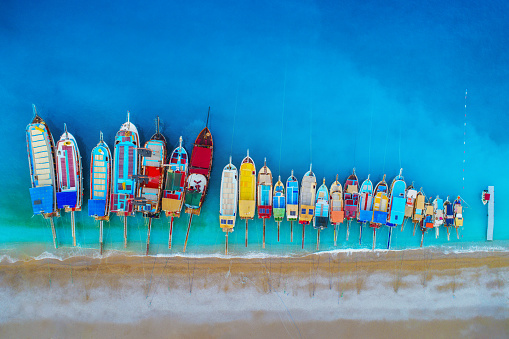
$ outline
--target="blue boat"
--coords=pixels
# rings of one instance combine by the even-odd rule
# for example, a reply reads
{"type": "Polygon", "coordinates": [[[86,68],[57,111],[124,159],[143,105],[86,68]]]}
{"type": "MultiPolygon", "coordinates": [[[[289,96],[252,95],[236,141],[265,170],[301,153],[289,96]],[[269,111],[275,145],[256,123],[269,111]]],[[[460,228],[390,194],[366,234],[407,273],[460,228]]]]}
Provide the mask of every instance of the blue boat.
{"type": "Polygon", "coordinates": [[[298,181],[294,174],[293,169],[290,176],[286,182],[286,212],[287,220],[290,221],[291,231],[291,237],[290,239],[293,243],[293,222],[298,220],[298,214],[299,192],[298,181]]]}
{"type": "Polygon", "coordinates": [[[59,217],[59,212],[56,205],[56,174],[54,158],[54,143],[53,138],[46,123],[42,118],[38,116],[35,105],[33,105],[34,118],[30,124],[26,127],[27,149],[31,180],[30,196],[34,214],[41,214],[44,218],[49,219],[51,226],[54,245],[57,249],[56,233],[53,221],[53,217],[59,217]]]}
{"type": "Polygon", "coordinates": [[[313,220],[313,226],[317,231],[317,250],[319,250],[320,235],[320,231],[327,227],[329,219],[329,192],[327,187],[325,184],[325,177],[322,184],[319,188],[317,192],[316,199],[315,212],[315,216],[313,220]]]}
{"type": "Polygon", "coordinates": [[[360,224],[360,229],[359,244],[361,244],[362,233],[363,225],[369,222],[371,222],[373,213],[372,206],[373,208],[373,185],[370,179],[370,175],[368,175],[368,178],[362,183],[359,196],[359,205],[358,207],[359,211],[357,220],[360,224]]]}
{"type": "Polygon", "coordinates": [[[394,227],[402,225],[405,217],[405,212],[406,200],[405,196],[406,190],[406,184],[402,175],[402,169],[400,169],[399,175],[395,177],[391,184],[390,189],[390,195],[389,212],[386,225],[389,227],[389,232],[388,243],[387,247],[389,250],[391,241],[392,231],[394,227]]]}
{"type": "Polygon", "coordinates": [[[130,112],[127,113],[127,121],[122,125],[115,138],[114,153],[114,160],[112,176],[112,187],[110,201],[111,212],[123,217],[124,225],[124,247],[127,247],[127,216],[134,216],[135,212],[133,206],[133,202],[137,188],[135,179],[138,175],[139,169],[138,154],[138,150],[140,143],[138,132],[136,126],[130,122],[130,112]]]}
{"type": "Polygon", "coordinates": [[[103,222],[109,220],[109,203],[110,191],[111,169],[111,161],[112,161],[110,149],[103,139],[103,134],[101,131],[99,144],[92,149],[90,167],[90,196],[88,202],[88,211],[90,216],[99,221],[100,225],[100,234],[99,238],[100,246],[100,252],[102,255],[103,249],[103,222]]]}

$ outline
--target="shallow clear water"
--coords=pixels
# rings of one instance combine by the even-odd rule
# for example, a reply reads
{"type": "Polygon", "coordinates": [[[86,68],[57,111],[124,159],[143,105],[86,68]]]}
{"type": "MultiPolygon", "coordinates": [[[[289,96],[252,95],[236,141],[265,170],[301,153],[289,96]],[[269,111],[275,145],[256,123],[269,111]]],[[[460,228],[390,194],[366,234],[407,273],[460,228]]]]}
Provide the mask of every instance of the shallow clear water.
{"type": "MultiPolygon", "coordinates": [[[[504,47],[509,43],[508,3],[500,0],[483,3],[448,2],[360,3],[353,1],[336,4],[308,1],[246,4],[242,3],[194,1],[183,4],[120,2],[89,2],[85,5],[56,2],[27,5],[15,2],[3,4],[0,16],[0,61],[1,143],[5,145],[1,187],[0,246],[13,250],[29,244],[43,251],[53,249],[49,224],[31,211],[25,128],[32,118],[31,103],[35,104],[57,140],[65,122],[78,141],[85,170],[89,168],[90,154],[102,131],[109,146],[130,109],[132,122],[137,125],[143,143],[154,133],[154,117],[160,115],[170,151],[177,145],[180,134],[189,153],[196,136],[205,125],[207,106],[211,106],[210,126],[215,144],[212,178],[202,215],[193,219],[187,253],[223,253],[224,236],[218,225],[220,175],[231,154],[238,167],[248,148],[259,170],[265,158],[276,179],[279,174],[285,181],[293,168],[300,182],[311,161],[319,182],[325,176],[328,187],[338,173],[342,184],[354,166],[361,182],[370,174],[375,185],[385,172],[390,182],[402,166],[405,180],[423,188],[427,196],[461,196],[469,205],[464,213],[465,221],[458,241],[453,230],[449,243],[443,228],[437,240],[432,232],[425,234],[425,246],[451,245],[455,248],[505,247],[509,236],[507,201],[508,118],[508,57],[504,47]],[[495,185],[496,195],[494,243],[485,243],[487,206],[481,205],[480,192],[489,185],[495,185]]],[[[167,250],[168,221],[165,217],[153,223],[151,253],[181,253],[187,225],[186,214],[175,222],[172,251],[167,250]]],[[[294,243],[290,243],[289,222],[281,224],[281,242],[277,243],[276,224],[272,219],[267,222],[267,247],[263,252],[277,254],[301,253],[302,226],[294,225],[294,243]]],[[[229,239],[231,253],[240,255],[261,251],[262,223],[256,219],[249,223],[249,248],[244,248],[244,223],[239,220],[229,239]]],[[[86,202],[77,217],[77,240],[80,248],[98,248],[98,226],[87,214],[86,202]]],[[[371,248],[372,232],[366,228],[359,246],[359,226],[353,222],[347,242],[345,226],[339,229],[337,249],[371,248]]],[[[143,254],[147,232],[142,217],[129,218],[129,250],[143,254]]],[[[120,218],[114,217],[105,227],[105,249],[123,249],[123,230],[120,218]]],[[[420,243],[420,233],[413,237],[410,223],[403,232],[393,232],[392,249],[416,248],[420,243]]],[[[64,215],[56,221],[58,241],[63,248],[72,246],[70,216],[64,215]]],[[[321,233],[321,250],[334,249],[331,226],[321,233]]],[[[307,226],[305,251],[316,250],[316,231],[307,226]]],[[[386,248],[387,227],[377,233],[377,248],[386,248]]],[[[86,175],[85,198],[89,195],[86,175]]]]}

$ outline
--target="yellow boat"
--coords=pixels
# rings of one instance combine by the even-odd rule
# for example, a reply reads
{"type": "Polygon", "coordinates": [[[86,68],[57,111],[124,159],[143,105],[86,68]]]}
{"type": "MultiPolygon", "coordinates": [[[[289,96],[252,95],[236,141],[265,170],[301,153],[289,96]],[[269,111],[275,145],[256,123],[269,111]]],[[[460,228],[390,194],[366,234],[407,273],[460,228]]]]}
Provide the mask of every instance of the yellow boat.
{"type": "Polygon", "coordinates": [[[250,158],[248,149],[247,155],[243,160],[240,167],[239,203],[239,218],[246,220],[246,236],[245,245],[247,248],[248,236],[248,220],[253,219],[256,209],[256,169],[254,161],[250,158]]]}

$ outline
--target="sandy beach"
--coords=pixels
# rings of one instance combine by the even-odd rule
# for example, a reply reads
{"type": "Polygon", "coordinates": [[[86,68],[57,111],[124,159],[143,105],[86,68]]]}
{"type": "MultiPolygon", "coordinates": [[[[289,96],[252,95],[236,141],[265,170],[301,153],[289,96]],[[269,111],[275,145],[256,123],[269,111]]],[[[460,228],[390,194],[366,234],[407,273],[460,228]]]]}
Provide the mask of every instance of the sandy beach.
{"type": "Polygon", "coordinates": [[[0,297],[3,305],[0,314],[0,337],[68,337],[78,333],[83,337],[102,337],[117,336],[133,338],[149,334],[153,337],[267,337],[273,335],[288,337],[372,336],[377,337],[403,336],[436,337],[503,337],[509,335],[509,254],[504,252],[480,252],[472,254],[442,254],[429,250],[392,252],[370,252],[310,255],[292,258],[231,259],[171,257],[113,256],[100,259],[77,257],[61,261],[52,259],[0,264],[0,297]]]}

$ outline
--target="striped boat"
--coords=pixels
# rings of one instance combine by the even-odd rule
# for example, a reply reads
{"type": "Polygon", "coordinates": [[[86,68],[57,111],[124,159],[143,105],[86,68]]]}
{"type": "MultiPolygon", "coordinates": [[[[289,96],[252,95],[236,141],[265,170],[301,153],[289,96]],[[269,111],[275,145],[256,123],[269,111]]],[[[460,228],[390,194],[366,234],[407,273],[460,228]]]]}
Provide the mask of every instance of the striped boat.
{"type": "Polygon", "coordinates": [[[450,227],[455,225],[454,224],[454,211],[453,204],[449,201],[449,197],[448,196],[446,200],[443,204],[444,211],[445,215],[445,222],[444,226],[446,227],[447,237],[448,242],[450,239],[450,227]]]}
{"type": "Polygon", "coordinates": [[[290,239],[293,243],[293,222],[298,220],[298,210],[299,192],[298,181],[294,174],[293,169],[290,176],[286,182],[286,212],[287,220],[290,221],[291,231],[291,237],[290,239]]]}
{"type": "Polygon", "coordinates": [[[83,179],[80,153],[75,139],[72,134],[68,132],[64,123],[64,132],[56,145],[57,182],[57,191],[56,195],[57,203],[57,207],[71,213],[71,221],[73,242],[73,246],[76,246],[76,237],[74,211],[81,211],[83,192],[83,179]]]}
{"type": "Polygon", "coordinates": [[[345,217],[347,220],[346,241],[349,237],[349,228],[351,221],[357,217],[359,193],[359,184],[354,167],[352,174],[348,177],[344,186],[344,209],[345,217]]]}
{"type": "Polygon", "coordinates": [[[421,222],[424,217],[425,200],[425,196],[421,188],[419,192],[418,192],[414,202],[414,208],[412,216],[412,220],[414,224],[413,232],[413,236],[415,235],[416,225],[421,223],[421,222]]]}
{"type": "Polygon", "coordinates": [[[238,175],[237,168],[232,164],[230,156],[230,161],[224,168],[222,174],[220,194],[220,199],[219,220],[221,229],[225,232],[225,254],[228,254],[228,234],[233,231],[235,224],[237,213],[238,189],[238,175]]]}
{"type": "Polygon", "coordinates": [[[266,165],[266,160],[264,160],[264,165],[258,173],[257,192],[257,203],[258,217],[263,220],[263,248],[265,248],[265,223],[266,219],[270,218],[272,214],[272,193],[272,174],[270,170],[266,165]]]}
{"type": "Polygon", "coordinates": [[[112,186],[110,200],[110,208],[111,212],[123,217],[124,227],[124,247],[127,247],[127,216],[132,216],[136,213],[133,206],[133,202],[136,191],[136,183],[135,178],[138,174],[139,170],[138,154],[138,150],[140,143],[138,132],[136,126],[130,122],[130,111],[127,114],[127,121],[122,125],[115,138],[114,153],[114,158],[112,177],[112,186]]]}
{"type": "Polygon", "coordinates": [[[374,191],[373,208],[373,214],[372,219],[370,225],[373,229],[373,251],[376,243],[376,230],[380,228],[381,226],[386,224],[387,220],[388,200],[388,186],[385,180],[385,173],[382,179],[376,186],[374,191]]]}
{"type": "Polygon", "coordinates": [[[303,225],[302,248],[304,248],[305,225],[309,225],[312,220],[313,220],[316,200],[315,198],[316,194],[316,178],[312,170],[312,166],[310,166],[310,170],[306,172],[303,178],[301,185],[299,204],[299,223],[303,225]]]}
{"type": "Polygon", "coordinates": [[[99,144],[92,149],[90,167],[90,196],[88,202],[89,216],[91,216],[100,223],[100,252],[102,255],[103,249],[103,221],[109,221],[109,195],[110,191],[111,163],[112,161],[110,149],[103,139],[103,134],[101,131],[99,144]]]}
{"type": "Polygon", "coordinates": [[[425,203],[424,217],[421,221],[421,233],[422,231],[420,247],[424,246],[423,245],[424,235],[427,231],[429,229],[433,228],[434,218],[434,212],[433,205],[431,201],[431,197],[430,197],[428,202],[425,203]]]}
{"type": "Polygon", "coordinates": [[[138,187],[137,194],[134,203],[148,220],[146,254],[148,256],[150,239],[151,227],[152,219],[159,218],[161,211],[161,199],[164,182],[164,177],[165,173],[164,166],[167,150],[165,137],[160,133],[159,124],[159,117],[157,117],[156,124],[156,133],[144,144],[144,149],[140,150],[141,160],[141,174],[137,177],[138,181],[138,187]]]}
{"type": "Polygon", "coordinates": [[[338,179],[338,175],[336,175],[336,180],[331,184],[330,191],[330,219],[331,223],[334,227],[334,246],[338,245],[337,244],[337,238],[336,227],[344,222],[344,217],[343,194],[342,186],[338,179]]]}
{"type": "Polygon", "coordinates": [[[329,192],[327,187],[325,184],[325,177],[323,183],[319,188],[317,192],[316,202],[315,215],[313,222],[313,226],[317,231],[317,250],[319,250],[320,236],[320,231],[327,227],[329,219],[329,192]]]}
{"type": "Polygon", "coordinates": [[[256,167],[254,161],[249,155],[249,150],[247,150],[247,156],[243,160],[240,167],[239,204],[239,214],[240,218],[246,220],[245,245],[247,248],[248,240],[248,220],[253,220],[256,209],[256,167]]]}
{"type": "Polygon", "coordinates": [[[26,128],[27,149],[31,180],[30,196],[34,214],[41,214],[44,218],[49,219],[51,225],[54,247],[57,248],[56,233],[53,221],[53,217],[59,217],[59,212],[56,205],[56,178],[55,174],[56,172],[54,158],[54,143],[53,138],[46,123],[42,118],[38,116],[35,104],[33,106],[34,117],[32,121],[26,128]]]}
{"type": "Polygon", "coordinates": [[[412,183],[412,184],[407,187],[406,194],[405,215],[405,216],[401,229],[401,231],[403,231],[404,225],[407,219],[411,219],[413,214],[413,209],[415,200],[417,196],[418,191],[414,189],[413,182],[412,183]]]}
{"type": "Polygon", "coordinates": [[[273,198],[273,211],[274,219],[277,223],[278,227],[278,243],[280,239],[280,222],[284,219],[286,203],[285,205],[286,198],[285,195],[285,187],[282,182],[280,175],[277,182],[274,187],[273,198]]]}
{"type": "Polygon", "coordinates": [[[361,244],[362,234],[363,225],[369,222],[371,222],[373,213],[372,209],[373,205],[373,185],[370,179],[370,175],[368,175],[368,179],[364,180],[361,186],[359,197],[359,201],[358,214],[357,220],[360,224],[359,246],[361,244]]]}
{"type": "Polygon", "coordinates": [[[179,146],[174,149],[169,159],[169,164],[165,165],[167,167],[166,174],[166,181],[163,192],[162,203],[162,209],[165,213],[167,217],[170,217],[169,244],[168,248],[171,249],[172,239],[173,221],[174,217],[180,217],[185,195],[186,180],[188,171],[188,156],[186,151],[182,145],[182,136],[179,137],[179,146]]]}

